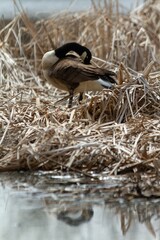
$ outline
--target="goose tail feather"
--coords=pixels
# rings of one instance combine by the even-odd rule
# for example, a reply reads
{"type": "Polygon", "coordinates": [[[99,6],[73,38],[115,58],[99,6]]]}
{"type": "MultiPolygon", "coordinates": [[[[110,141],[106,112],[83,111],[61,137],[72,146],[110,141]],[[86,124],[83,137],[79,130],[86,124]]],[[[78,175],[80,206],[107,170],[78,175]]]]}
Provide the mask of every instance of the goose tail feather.
{"type": "Polygon", "coordinates": [[[97,81],[101,84],[102,87],[107,88],[112,88],[116,83],[117,85],[117,81],[114,79],[115,78],[109,75],[107,76],[102,77],[104,78],[100,77],[97,81]]]}

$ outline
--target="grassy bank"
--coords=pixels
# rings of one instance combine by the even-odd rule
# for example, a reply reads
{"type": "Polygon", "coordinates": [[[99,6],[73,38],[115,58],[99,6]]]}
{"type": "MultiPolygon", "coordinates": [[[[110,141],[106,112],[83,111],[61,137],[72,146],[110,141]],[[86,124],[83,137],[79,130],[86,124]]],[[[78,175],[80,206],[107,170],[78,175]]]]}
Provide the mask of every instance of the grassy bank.
{"type": "Polygon", "coordinates": [[[154,1],[127,15],[120,14],[117,3],[116,8],[116,13],[113,13],[113,4],[111,0],[109,4],[102,8],[93,4],[93,9],[87,12],[75,13],[65,13],[37,21],[29,19],[24,12],[6,24],[1,20],[0,41],[0,67],[1,71],[0,84],[0,171],[27,169],[35,170],[40,169],[65,171],[72,170],[90,176],[91,172],[100,173],[104,171],[107,175],[122,174],[129,174],[129,176],[148,176],[156,181],[159,172],[160,144],[160,53],[159,43],[160,39],[159,25],[160,19],[158,1],[154,1]],[[113,91],[105,90],[96,94],[88,93],[80,106],[75,98],[75,105],[68,110],[66,100],[60,101],[67,94],[54,88],[46,83],[41,73],[41,57],[48,50],[59,46],[70,40],[76,41],[90,48],[93,55],[94,63],[112,70],[117,73],[119,85],[113,91]]]}

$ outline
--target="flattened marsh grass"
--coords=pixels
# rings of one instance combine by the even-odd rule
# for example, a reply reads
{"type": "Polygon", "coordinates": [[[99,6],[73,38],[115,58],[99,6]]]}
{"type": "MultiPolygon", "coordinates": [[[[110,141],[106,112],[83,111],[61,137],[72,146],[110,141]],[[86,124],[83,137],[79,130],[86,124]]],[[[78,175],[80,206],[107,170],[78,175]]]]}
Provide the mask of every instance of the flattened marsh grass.
{"type": "Polygon", "coordinates": [[[24,12],[15,18],[0,30],[1,37],[0,48],[0,69],[1,73],[0,82],[0,171],[27,169],[59,170],[64,171],[69,169],[86,174],[91,172],[100,173],[104,171],[109,175],[118,174],[133,174],[142,173],[156,178],[159,174],[160,144],[160,71],[159,26],[160,18],[155,7],[151,4],[136,10],[130,15],[110,14],[107,9],[95,8],[88,12],[56,15],[51,18],[32,22],[24,12]],[[113,91],[109,90],[94,94],[87,92],[81,106],[76,101],[72,109],[67,109],[66,101],[56,102],[66,95],[46,83],[41,73],[41,56],[48,50],[56,47],[70,40],[78,42],[90,48],[93,54],[93,63],[114,70],[117,74],[118,84],[113,91]]]}

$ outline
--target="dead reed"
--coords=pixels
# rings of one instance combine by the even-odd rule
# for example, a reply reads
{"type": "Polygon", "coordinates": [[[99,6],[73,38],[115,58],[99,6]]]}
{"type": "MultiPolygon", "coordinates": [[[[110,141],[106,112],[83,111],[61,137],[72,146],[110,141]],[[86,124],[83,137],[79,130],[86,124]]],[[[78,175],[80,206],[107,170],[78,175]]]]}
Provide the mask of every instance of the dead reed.
{"type": "Polygon", "coordinates": [[[93,9],[88,12],[76,13],[66,13],[38,21],[31,21],[24,12],[19,16],[15,18],[0,30],[1,41],[0,46],[0,99],[1,103],[0,110],[0,171],[27,169],[59,170],[63,171],[72,170],[86,174],[106,172],[108,175],[132,173],[144,173],[159,176],[160,146],[160,66],[159,60],[160,54],[159,42],[160,38],[160,16],[156,8],[160,9],[157,1],[152,1],[130,15],[114,14],[112,7],[104,8],[93,5],[93,9]],[[89,47],[94,55],[93,61],[100,66],[104,66],[117,72],[119,84],[113,91],[107,90],[97,94],[87,93],[82,104],[78,105],[75,99],[75,106],[71,109],[67,109],[65,102],[56,102],[63,97],[63,93],[46,84],[41,73],[41,58],[44,52],[71,40],[79,42],[89,47]]]}

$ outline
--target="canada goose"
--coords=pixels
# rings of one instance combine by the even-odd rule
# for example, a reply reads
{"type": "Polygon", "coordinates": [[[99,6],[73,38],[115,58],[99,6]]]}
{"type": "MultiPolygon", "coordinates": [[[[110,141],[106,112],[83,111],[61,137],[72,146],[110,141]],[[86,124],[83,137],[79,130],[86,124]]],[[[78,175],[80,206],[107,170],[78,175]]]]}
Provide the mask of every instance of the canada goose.
{"type": "Polygon", "coordinates": [[[62,90],[69,92],[70,97],[68,107],[72,106],[73,93],[82,93],[85,91],[100,91],[105,88],[112,88],[116,82],[113,77],[117,75],[114,72],[98,67],[91,65],[90,61],[92,57],[91,52],[86,47],[74,42],[64,44],[64,45],[54,50],[45,53],[42,59],[42,67],[44,76],[49,83],[62,90]],[[71,51],[75,52],[81,57],[77,57],[72,54],[67,54],[71,51]]]}

